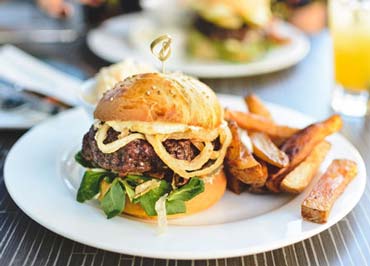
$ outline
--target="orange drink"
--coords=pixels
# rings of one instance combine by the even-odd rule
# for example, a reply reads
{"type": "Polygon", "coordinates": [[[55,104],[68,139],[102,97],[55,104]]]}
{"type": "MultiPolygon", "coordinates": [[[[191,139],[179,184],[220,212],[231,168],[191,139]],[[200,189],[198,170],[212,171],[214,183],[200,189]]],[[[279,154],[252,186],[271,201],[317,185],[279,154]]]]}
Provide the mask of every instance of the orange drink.
{"type": "Polygon", "coordinates": [[[370,85],[370,0],[331,0],[329,4],[329,12],[330,28],[333,44],[334,66],[336,86],[334,93],[332,105],[334,109],[349,115],[362,116],[367,112],[367,103],[369,95],[370,85]],[[346,105],[349,105],[347,109],[346,105]]]}

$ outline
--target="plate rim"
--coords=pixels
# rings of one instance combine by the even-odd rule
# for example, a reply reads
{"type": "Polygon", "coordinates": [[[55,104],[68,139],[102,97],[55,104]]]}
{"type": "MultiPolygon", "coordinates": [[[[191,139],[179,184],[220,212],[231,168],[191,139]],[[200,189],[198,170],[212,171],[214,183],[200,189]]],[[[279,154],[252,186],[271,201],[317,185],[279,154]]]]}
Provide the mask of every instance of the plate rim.
{"type": "MultiPolygon", "coordinates": [[[[17,146],[23,144],[22,141],[28,138],[29,135],[33,134],[34,128],[22,136],[14,145],[9,152],[4,165],[4,181],[9,194],[21,210],[32,219],[46,228],[58,234],[75,241],[106,250],[138,256],[142,256],[155,258],[172,259],[210,259],[232,257],[243,256],[271,250],[283,247],[288,245],[293,244],[313,236],[325,230],[335,224],[350,212],[356,205],[362,196],[366,186],[366,169],[364,169],[365,177],[362,183],[361,193],[355,194],[356,198],[353,202],[353,206],[351,206],[335,219],[331,219],[326,224],[318,226],[313,230],[303,233],[301,233],[299,237],[295,236],[294,240],[292,241],[291,237],[275,241],[267,245],[265,244],[257,246],[247,252],[245,248],[236,249],[231,252],[228,250],[213,250],[212,254],[193,253],[178,251],[177,253],[167,254],[158,254],[158,252],[150,250],[144,253],[133,249],[125,247],[125,251],[118,248],[113,249],[104,243],[91,243],[87,241],[83,241],[77,236],[69,234],[67,230],[60,230],[51,226],[43,221],[40,221],[35,214],[29,212],[22,204],[19,199],[13,197],[13,191],[9,187],[9,176],[8,172],[9,162],[12,158],[17,146]]],[[[362,157],[356,148],[347,140],[342,135],[338,134],[344,140],[352,147],[357,157],[361,159],[361,167],[365,167],[362,157]]],[[[301,113],[279,105],[271,104],[281,108],[301,114],[301,113]]],[[[224,94],[219,94],[220,97],[224,97],[239,98],[235,96],[224,94]]],[[[84,111],[80,108],[76,108],[66,112],[77,112],[77,110],[84,111]]],[[[56,119],[57,118],[51,118],[40,124],[48,123],[48,121],[56,119]]],[[[279,210],[279,209],[272,211],[274,212],[279,210]]],[[[38,125],[35,129],[39,127],[38,125]]]]}

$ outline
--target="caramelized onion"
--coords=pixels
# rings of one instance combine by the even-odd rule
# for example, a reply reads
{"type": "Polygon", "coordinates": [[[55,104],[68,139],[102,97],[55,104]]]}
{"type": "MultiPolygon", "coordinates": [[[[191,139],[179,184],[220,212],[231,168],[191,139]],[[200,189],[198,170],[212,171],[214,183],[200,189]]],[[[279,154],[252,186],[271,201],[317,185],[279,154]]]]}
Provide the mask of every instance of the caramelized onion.
{"type": "MultiPolygon", "coordinates": [[[[167,151],[163,145],[162,140],[159,135],[147,135],[146,138],[148,142],[152,145],[156,153],[159,157],[167,166],[173,170],[175,169],[180,169],[185,172],[185,170],[189,171],[198,169],[202,167],[205,163],[209,161],[211,154],[213,150],[213,145],[209,142],[207,142],[203,150],[193,160],[189,161],[176,159],[170,154],[167,151]]],[[[179,172],[178,174],[183,177],[179,172]]]]}
{"type": "Polygon", "coordinates": [[[104,140],[106,139],[108,130],[109,130],[109,126],[107,124],[103,124],[97,131],[95,135],[95,139],[97,143],[99,150],[104,153],[112,153],[118,150],[126,145],[130,142],[137,139],[145,139],[144,135],[139,133],[134,133],[118,139],[110,143],[106,144],[104,144],[104,140]]]}
{"type": "Polygon", "coordinates": [[[187,179],[196,176],[202,176],[211,174],[218,169],[222,164],[232,137],[230,130],[225,122],[219,128],[212,130],[206,130],[195,127],[178,124],[171,125],[168,123],[148,123],[142,122],[138,123],[132,122],[114,122],[111,121],[99,126],[95,138],[99,149],[104,153],[112,153],[123,147],[133,140],[140,139],[145,139],[149,142],[160,159],[173,171],[180,176],[187,179]],[[190,139],[200,152],[193,160],[189,161],[176,159],[170,154],[167,151],[163,144],[166,139],[190,139]],[[121,132],[118,139],[105,145],[104,141],[107,137],[107,133],[110,127],[117,131],[121,132]],[[215,152],[212,141],[219,137],[221,148],[215,152]],[[151,133],[159,129],[159,125],[163,125],[167,127],[161,130],[162,133],[151,133]],[[212,162],[209,166],[202,168],[207,162],[212,162]],[[141,133],[128,133],[131,131],[139,132],[141,133]],[[183,132],[179,132],[174,130],[183,130],[183,132]],[[173,133],[167,133],[174,129],[173,133]]]}
{"type": "MultiPolygon", "coordinates": [[[[202,169],[196,170],[191,172],[184,169],[180,163],[183,163],[185,161],[178,160],[169,155],[163,145],[160,138],[158,136],[148,135],[146,137],[147,141],[152,145],[156,153],[163,162],[172,170],[180,176],[187,179],[196,176],[201,176],[206,175],[211,173],[221,166],[223,162],[227,149],[227,148],[231,141],[231,134],[229,128],[225,124],[219,129],[220,135],[220,140],[222,140],[221,147],[219,151],[219,157],[209,166],[202,169]]],[[[192,164],[192,161],[186,163],[192,164]]]]}

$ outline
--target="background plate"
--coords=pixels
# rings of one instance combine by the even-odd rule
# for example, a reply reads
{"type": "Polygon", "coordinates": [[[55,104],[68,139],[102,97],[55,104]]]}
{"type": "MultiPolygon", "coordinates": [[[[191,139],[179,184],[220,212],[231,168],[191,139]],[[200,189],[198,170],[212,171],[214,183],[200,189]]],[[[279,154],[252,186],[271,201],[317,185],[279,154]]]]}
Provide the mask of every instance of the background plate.
{"type": "MultiPolygon", "coordinates": [[[[358,202],[365,188],[366,174],[364,163],[356,149],[344,138],[339,133],[327,139],[332,143],[332,148],[321,168],[322,173],[333,158],[348,158],[358,162],[359,174],[335,204],[328,223],[321,225],[302,221],[300,214],[300,204],[310,189],[296,197],[252,195],[245,193],[240,196],[227,192],[219,203],[205,212],[173,221],[165,235],[157,235],[155,225],[121,217],[107,220],[94,204],[80,204],[76,202],[73,186],[67,186],[65,180],[73,180],[74,163],[68,161],[71,151],[78,149],[83,135],[90,126],[89,118],[82,109],[75,109],[63,113],[30,130],[14,145],[7,158],[4,170],[5,183],[10,194],[18,206],[34,220],[51,230],[70,239],[95,247],[117,252],[141,256],[161,258],[190,259],[220,258],[246,255],[274,249],[300,241],[323,231],[344,217],[358,202]],[[72,176],[65,176],[67,171],[72,176]]],[[[277,122],[295,126],[303,126],[312,121],[306,116],[288,109],[269,104],[277,122]]],[[[243,110],[243,102],[241,98],[230,96],[220,95],[220,100],[226,106],[243,110]]]]}
{"type": "Polygon", "coordinates": [[[289,24],[284,22],[278,22],[276,26],[277,31],[282,35],[288,37],[291,41],[290,43],[271,50],[263,57],[253,62],[245,63],[231,63],[224,61],[207,61],[191,59],[187,58],[185,54],[185,45],[186,33],[178,27],[169,27],[158,24],[153,17],[149,15],[145,15],[141,12],[132,14],[115,17],[107,20],[99,27],[89,32],[87,36],[87,43],[92,52],[104,59],[110,62],[117,62],[126,58],[133,58],[139,61],[147,62],[158,65],[158,62],[151,53],[149,46],[153,39],[162,34],[170,34],[173,38],[172,54],[166,65],[170,70],[179,71],[202,78],[217,78],[247,76],[272,72],[286,68],[296,64],[305,57],[311,47],[308,38],[301,31],[289,24]]]}

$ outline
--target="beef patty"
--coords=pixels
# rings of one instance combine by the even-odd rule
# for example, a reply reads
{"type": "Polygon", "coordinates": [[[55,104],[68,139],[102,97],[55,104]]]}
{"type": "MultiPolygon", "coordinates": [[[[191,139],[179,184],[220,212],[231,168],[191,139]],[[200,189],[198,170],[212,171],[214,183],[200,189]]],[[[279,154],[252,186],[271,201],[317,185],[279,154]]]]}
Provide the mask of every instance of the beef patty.
{"type": "MultiPolygon", "coordinates": [[[[112,153],[104,153],[100,151],[94,138],[96,131],[93,125],[83,138],[82,155],[86,160],[90,162],[95,166],[108,170],[118,171],[121,176],[131,173],[144,173],[150,175],[152,172],[154,176],[158,176],[158,173],[163,173],[169,170],[156,154],[152,146],[145,140],[139,139],[132,141],[118,150],[112,153]]],[[[190,161],[198,154],[198,150],[193,145],[190,140],[167,140],[162,143],[166,149],[173,157],[177,159],[190,161]]],[[[103,142],[108,143],[116,140],[119,133],[110,128],[108,131],[106,140],[103,142]]]]}

